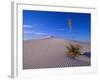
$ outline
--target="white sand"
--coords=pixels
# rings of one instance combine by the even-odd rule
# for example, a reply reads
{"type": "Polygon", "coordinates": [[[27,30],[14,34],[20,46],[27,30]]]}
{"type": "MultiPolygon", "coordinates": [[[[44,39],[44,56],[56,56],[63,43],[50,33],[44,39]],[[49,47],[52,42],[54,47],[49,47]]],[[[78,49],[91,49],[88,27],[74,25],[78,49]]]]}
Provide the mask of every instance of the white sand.
{"type": "Polygon", "coordinates": [[[67,56],[66,54],[66,50],[67,50],[65,46],[66,45],[68,45],[70,43],[76,44],[80,44],[82,47],[82,52],[90,52],[90,45],[88,44],[75,42],[73,41],[66,41],[62,39],[52,38],[46,38],[48,39],[36,40],[28,40],[24,41],[23,52],[24,50],[23,55],[24,55],[23,58],[23,69],[30,69],[45,68],[49,68],[64,67],[69,67],[84,66],[89,66],[90,64],[90,62],[83,61],[81,60],[73,59],[67,56]]]}

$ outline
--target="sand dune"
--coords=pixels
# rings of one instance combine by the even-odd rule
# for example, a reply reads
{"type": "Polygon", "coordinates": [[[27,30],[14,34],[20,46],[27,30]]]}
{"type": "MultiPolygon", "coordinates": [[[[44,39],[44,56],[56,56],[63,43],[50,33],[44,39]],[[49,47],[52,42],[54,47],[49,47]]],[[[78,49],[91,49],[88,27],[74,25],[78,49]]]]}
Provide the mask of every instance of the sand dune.
{"type": "Polygon", "coordinates": [[[73,59],[67,56],[65,52],[66,52],[66,47],[64,47],[70,43],[76,44],[80,44],[82,47],[82,52],[90,52],[90,46],[89,44],[79,43],[81,42],[67,41],[62,39],[52,38],[46,38],[48,39],[34,40],[24,40],[23,51],[23,69],[30,69],[45,68],[49,68],[64,67],[68,67],[83,66],[89,66],[90,64],[90,62],[83,61],[75,59],[73,59]]]}

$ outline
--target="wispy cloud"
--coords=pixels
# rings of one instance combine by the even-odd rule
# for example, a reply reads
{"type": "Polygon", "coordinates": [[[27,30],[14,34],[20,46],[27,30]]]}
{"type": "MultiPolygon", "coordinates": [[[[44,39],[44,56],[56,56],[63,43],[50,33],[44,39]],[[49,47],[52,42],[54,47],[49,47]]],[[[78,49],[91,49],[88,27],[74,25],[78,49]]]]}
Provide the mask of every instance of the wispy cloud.
{"type": "Polygon", "coordinates": [[[40,32],[36,32],[33,34],[38,35],[46,35],[46,33],[40,32]]]}
{"type": "Polygon", "coordinates": [[[32,25],[23,25],[24,28],[32,28],[32,25]]]}
{"type": "Polygon", "coordinates": [[[39,32],[29,31],[24,31],[24,34],[28,34],[39,35],[46,35],[48,34],[43,32],[39,32]]]}
{"type": "Polygon", "coordinates": [[[24,34],[32,34],[34,32],[30,31],[24,31],[24,34]]]}

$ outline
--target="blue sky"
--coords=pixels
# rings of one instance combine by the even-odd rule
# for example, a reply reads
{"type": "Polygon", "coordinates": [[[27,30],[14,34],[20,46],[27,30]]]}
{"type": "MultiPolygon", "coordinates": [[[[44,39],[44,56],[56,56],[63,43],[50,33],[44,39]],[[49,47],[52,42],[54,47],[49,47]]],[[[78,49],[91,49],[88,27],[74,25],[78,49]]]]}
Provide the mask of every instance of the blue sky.
{"type": "Polygon", "coordinates": [[[24,40],[28,39],[32,39],[39,38],[47,36],[54,36],[60,38],[67,39],[71,39],[81,41],[90,41],[91,20],[91,14],[87,13],[78,13],[62,12],[57,12],[41,11],[37,11],[27,10],[23,10],[23,30],[24,40]],[[69,28],[68,21],[70,18],[72,22],[72,29],[70,33],[69,28]]]}

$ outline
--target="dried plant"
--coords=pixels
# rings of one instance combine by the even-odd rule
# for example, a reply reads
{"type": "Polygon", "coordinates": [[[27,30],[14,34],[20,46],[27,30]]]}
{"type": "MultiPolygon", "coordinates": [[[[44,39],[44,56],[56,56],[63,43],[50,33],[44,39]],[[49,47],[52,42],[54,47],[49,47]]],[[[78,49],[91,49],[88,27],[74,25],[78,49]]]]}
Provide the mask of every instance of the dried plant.
{"type": "Polygon", "coordinates": [[[80,46],[78,45],[69,44],[71,45],[67,46],[66,45],[67,51],[67,55],[73,58],[75,58],[77,56],[81,55],[80,48],[80,46]]]}

